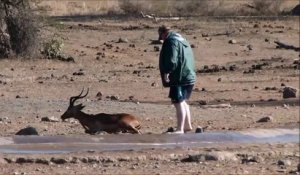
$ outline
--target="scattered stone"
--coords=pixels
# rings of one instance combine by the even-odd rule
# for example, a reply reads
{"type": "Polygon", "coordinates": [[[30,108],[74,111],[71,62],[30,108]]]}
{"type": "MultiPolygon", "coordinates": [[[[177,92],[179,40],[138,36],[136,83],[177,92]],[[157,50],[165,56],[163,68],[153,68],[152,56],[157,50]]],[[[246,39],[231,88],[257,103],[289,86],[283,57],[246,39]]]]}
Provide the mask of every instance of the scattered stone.
{"type": "Polygon", "coordinates": [[[157,87],[158,86],[156,82],[154,82],[150,85],[153,87],[157,87]]]}
{"type": "Polygon", "coordinates": [[[46,159],[42,158],[37,158],[35,161],[35,163],[39,164],[43,164],[48,165],[50,164],[50,161],[46,159]]]}
{"type": "Polygon", "coordinates": [[[22,129],[18,131],[15,135],[39,135],[36,129],[32,127],[28,127],[23,129],[22,129]]]}
{"type": "Polygon", "coordinates": [[[199,100],[199,105],[207,105],[208,104],[206,100],[199,100]]]}
{"type": "Polygon", "coordinates": [[[248,50],[253,50],[253,46],[250,44],[248,45],[247,46],[248,50]]]}
{"type": "Polygon", "coordinates": [[[281,83],[281,86],[287,86],[283,83],[281,83]]]}
{"type": "Polygon", "coordinates": [[[254,24],[253,28],[259,28],[259,24],[254,24]]]}
{"type": "Polygon", "coordinates": [[[57,122],[61,121],[57,118],[53,116],[49,117],[43,117],[42,116],[41,121],[48,122],[57,122]]]}
{"type": "Polygon", "coordinates": [[[158,46],[154,46],[154,51],[156,52],[160,51],[160,47],[158,46]]]}
{"type": "Polygon", "coordinates": [[[195,44],[191,44],[191,48],[196,48],[196,45],[195,44]]]}
{"type": "Polygon", "coordinates": [[[259,156],[245,156],[247,157],[242,158],[242,164],[260,163],[264,161],[263,157],[259,156]]]}
{"type": "Polygon", "coordinates": [[[97,100],[101,100],[103,95],[101,92],[98,92],[96,95],[96,97],[99,99],[97,100]]]}
{"type": "Polygon", "coordinates": [[[219,151],[217,152],[213,152],[205,154],[191,155],[188,156],[188,158],[185,158],[180,161],[184,162],[195,162],[212,161],[231,161],[235,162],[238,161],[238,160],[235,154],[230,152],[223,151],[219,151]]]}
{"type": "Polygon", "coordinates": [[[64,164],[68,162],[66,159],[62,158],[56,158],[52,157],[50,161],[56,164],[64,164]]]}
{"type": "Polygon", "coordinates": [[[85,75],[85,73],[81,71],[77,72],[74,72],[73,75],[76,76],[81,76],[85,75]]]}
{"type": "Polygon", "coordinates": [[[265,42],[269,42],[270,41],[267,37],[265,40],[265,42]]]}
{"type": "Polygon", "coordinates": [[[203,37],[208,37],[208,34],[207,33],[203,33],[202,36],[203,37]]]}
{"type": "Polygon", "coordinates": [[[20,95],[16,95],[16,98],[21,98],[20,95]]]}
{"type": "Polygon", "coordinates": [[[230,39],[228,43],[231,44],[236,44],[238,42],[234,39],[231,39],[231,41],[230,39]]]}
{"type": "Polygon", "coordinates": [[[273,90],[277,90],[277,88],[275,87],[266,87],[265,89],[266,91],[273,90]]]}
{"type": "Polygon", "coordinates": [[[273,117],[271,116],[265,116],[267,117],[263,117],[257,121],[257,123],[266,122],[272,122],[273,121],[273,117]]]}
{"type": "Polygon", "coordinates": [[[218,80],[216,81],[221,82],[222,80],[222,78],[218,78],[218,80]]]}
{"type": "Polygon", "coordinates": [[[21,157],[16,159],[16,163],[20,164],[25,163],[34,163],[35,162],[34,159],[30,158],[25,158],[21,157]]]}
{"type": "Polygon", "coordinates": [[[290,166],[292,164],[290,160],[285,160],[287,159],[283,160],[278,160],[277,165],[282,166],[290,166]]]}
{"type": "Polygon", "coordinates": [[[174,132],[176,130],[172,127],[169,127],[166,132],[174,132]]]}
{"type": "Polygon", "coordinates": [[[206,37],[205,40],[207,41],[211,41],[213,39],[209,37],[206,37]]]}
{"type": "Polygon", "coordinates": [[[204,128],[200,127],[202,126],[197,126],[196,131],[195,129],[195,133],[203,133],[204,132],[204,128]]]}
{"type": "Polygon", "coordinates": [[[283,104],[283,108],[285,109],[289,109],[289,105],[285,104],[283,104]]]}
{"type": "Polygon", "coordinates": [[[283,90],[283,98],[295,98],[297,94],[297,89],[290,87],[285,87],[283,90]]]}
{"type": "Polygon", "coordinates": [[[120,99],[120,97],[115,95],[114,95],[110,96],[111,101],[112,100],[116,100],[115,101],[120,99]]]}
{"type": "Polygon", "coordinates": [[[120,39],[116,42],[119,43],[128,43],[129,42],[127,38],[118,38],[120,39]]]}

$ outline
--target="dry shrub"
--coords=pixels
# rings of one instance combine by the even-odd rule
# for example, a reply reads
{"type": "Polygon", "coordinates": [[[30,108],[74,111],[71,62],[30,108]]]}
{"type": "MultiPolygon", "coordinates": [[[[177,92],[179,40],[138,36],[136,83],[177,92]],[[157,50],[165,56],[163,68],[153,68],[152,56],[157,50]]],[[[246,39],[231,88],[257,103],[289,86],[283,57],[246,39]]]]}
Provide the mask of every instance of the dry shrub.
{"type": "Polygon", "coordinates": [[[141,10],[142,12],[142,8],[143,8],[141,3],[138,2],[140,1],[126,0],[121,0],[119,3],[120,8],[125,14],[130,15],[136,15],[140,14],[141,10]]]}
{"type": "Polygon", "coordinates": [[[2,8],[0,9],[1,13],[5,13],[3,17],[6,24],[6,31],[10,38],[10,43],[12,51],[16,54],[22,56],[32,56],[38,52],[38,28],[37,17],[33,13],[30,8],[28,0],[1,0],[0,3],[2,8]]]}
{"type": "Polygon", "coordinates": [[[47,57],[45,58],[51,59],[55,59],[59,57],[61,54],[62,56],[62,50],[64,46],[64,44],[62,40],[63,39],[57,36],[53,36],[50,40],[45,42],[43,45],[42,54],[43,54],[47,57]]]}
{"type": "Polygon", "coordinates": [[[275,15],[279,15],[281,13],[280,8],[283,2],[283,0],[253,0],[252,5],[253,7],[256,11],[257,15],[262,15],[266,16],[275,15]]]}

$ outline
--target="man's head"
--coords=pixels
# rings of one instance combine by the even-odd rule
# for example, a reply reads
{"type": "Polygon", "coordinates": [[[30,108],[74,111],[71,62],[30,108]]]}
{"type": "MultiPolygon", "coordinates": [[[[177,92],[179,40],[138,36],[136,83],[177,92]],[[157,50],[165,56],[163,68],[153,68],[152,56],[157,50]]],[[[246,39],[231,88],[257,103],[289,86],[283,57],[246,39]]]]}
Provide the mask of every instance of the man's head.
{"type": "Polygon", "coordinates": [[[158,28],[159,40],[165,40],[167,37],[169,30],[170,32],[170,27],[163,25],[158,28]]]}

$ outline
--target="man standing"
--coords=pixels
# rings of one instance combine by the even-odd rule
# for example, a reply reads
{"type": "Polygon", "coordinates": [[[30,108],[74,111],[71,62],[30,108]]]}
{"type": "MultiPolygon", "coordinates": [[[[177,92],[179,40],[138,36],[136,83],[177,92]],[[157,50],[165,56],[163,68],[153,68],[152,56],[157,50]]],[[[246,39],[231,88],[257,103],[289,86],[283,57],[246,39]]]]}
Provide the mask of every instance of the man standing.
{"type": "Polygon", "coordinates": [[[176,109],[177,125],[177,130],[173,133],[182,134],[188,131],[192,130],[191,120],[191,116],[189,106],[186,101],[190,97],[196,79],[194,58],[192,50],[190,45],[186,39],[185,39],[179,34],[171,31],[170,28],[163,25],[158,29],[159,39],[164,41],[160,54],[159,61],[159,66],[163,87],[170,87],[169,96],[176,109]]]}

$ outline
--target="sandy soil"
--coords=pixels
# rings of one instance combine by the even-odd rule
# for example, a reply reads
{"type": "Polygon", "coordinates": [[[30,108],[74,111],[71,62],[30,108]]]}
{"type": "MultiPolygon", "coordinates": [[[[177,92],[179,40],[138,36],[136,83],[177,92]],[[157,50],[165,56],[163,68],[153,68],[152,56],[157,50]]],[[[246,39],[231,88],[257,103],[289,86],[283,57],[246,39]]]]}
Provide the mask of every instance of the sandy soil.
{"type": "MultiPolygon", "coordinates": [[[[12,136],[19,130],[28,126],[36,127],[40,135],[85,135],[83,128],[74,120],[66,122],[45,122],[40,120],[44,117],[59,117],[68,108],[69,97],[78,94],[83,87],[91,89],[89,95],[81,102],[86,105],[85,112],[90,113],[130,113],[137,116],[141,122],[143,133],[161,133],[171,126],[175,126],[175,110],[167,99],[168,89],[162,88],[158,68],[158,58],[159,52],[155,51],[151,40],[157,40],[157,27],[164,23],[147,20],[98,20],[76,20],[76,22],[66,20],[54,27],[49,27],[44,33],[49,35],[54,32],[64,37],[65,53],[75,58],[75,63],[44,59],[22,60],[0,60],[0,100],[1,136],[12,136]],[[120,38],[127,39],[126,43],[118,42],[120,38]],[[95,95],[100,92],[103,94],[101,99],[95,95]],[[119,100],[111,100],[111,96],[119,97],[119,100]],[[75,74],[82,71],[82,75],[75,74]]],[[[286,100],[282,98],[282,90],[286,85],[299,89],[299,52],[283,49],[276,49],[276,40],[299,47],[299,17],[277,19],[193,19],[165,22],[182,34],[193,44],[197,70],[197,82],[190,101],[193,127],[208,126],[207,132],[225,130],[243,130],[251,128],[299,128],[299,97],[286,100]],[[204,108],[198,102],[211,104],[230,103],[232,108],[204,108]],[[264,116],[271,116],[274,120],[264,123],[255,122],[264,116]],[[205,73],[204,66],[221,68],[216,72],[205,73]],[[237,44],[228,44],[231,39],[236,40],[237,44]]],[[[299,146],[296,142],[287,144],[262,144],[232,145],[222,147],[196,148],[160,149],[137,151],[103,152],[85,152],[70,154],[37,154],[33,155],[11,154],[1,154],[1,174],[171,174],[299,174],[299,146]],[[216,161],[206,160],[183,162],[188,155],[207,154],[218,152],[232,155],[229,159],[216,161]],[[37,163],[17,161],[18,158],[31,159],[43,159],[45,163],[37,163]],[[63,163],[58,161],[50,161],[56,159],[64,159],[63,163]]]]}

